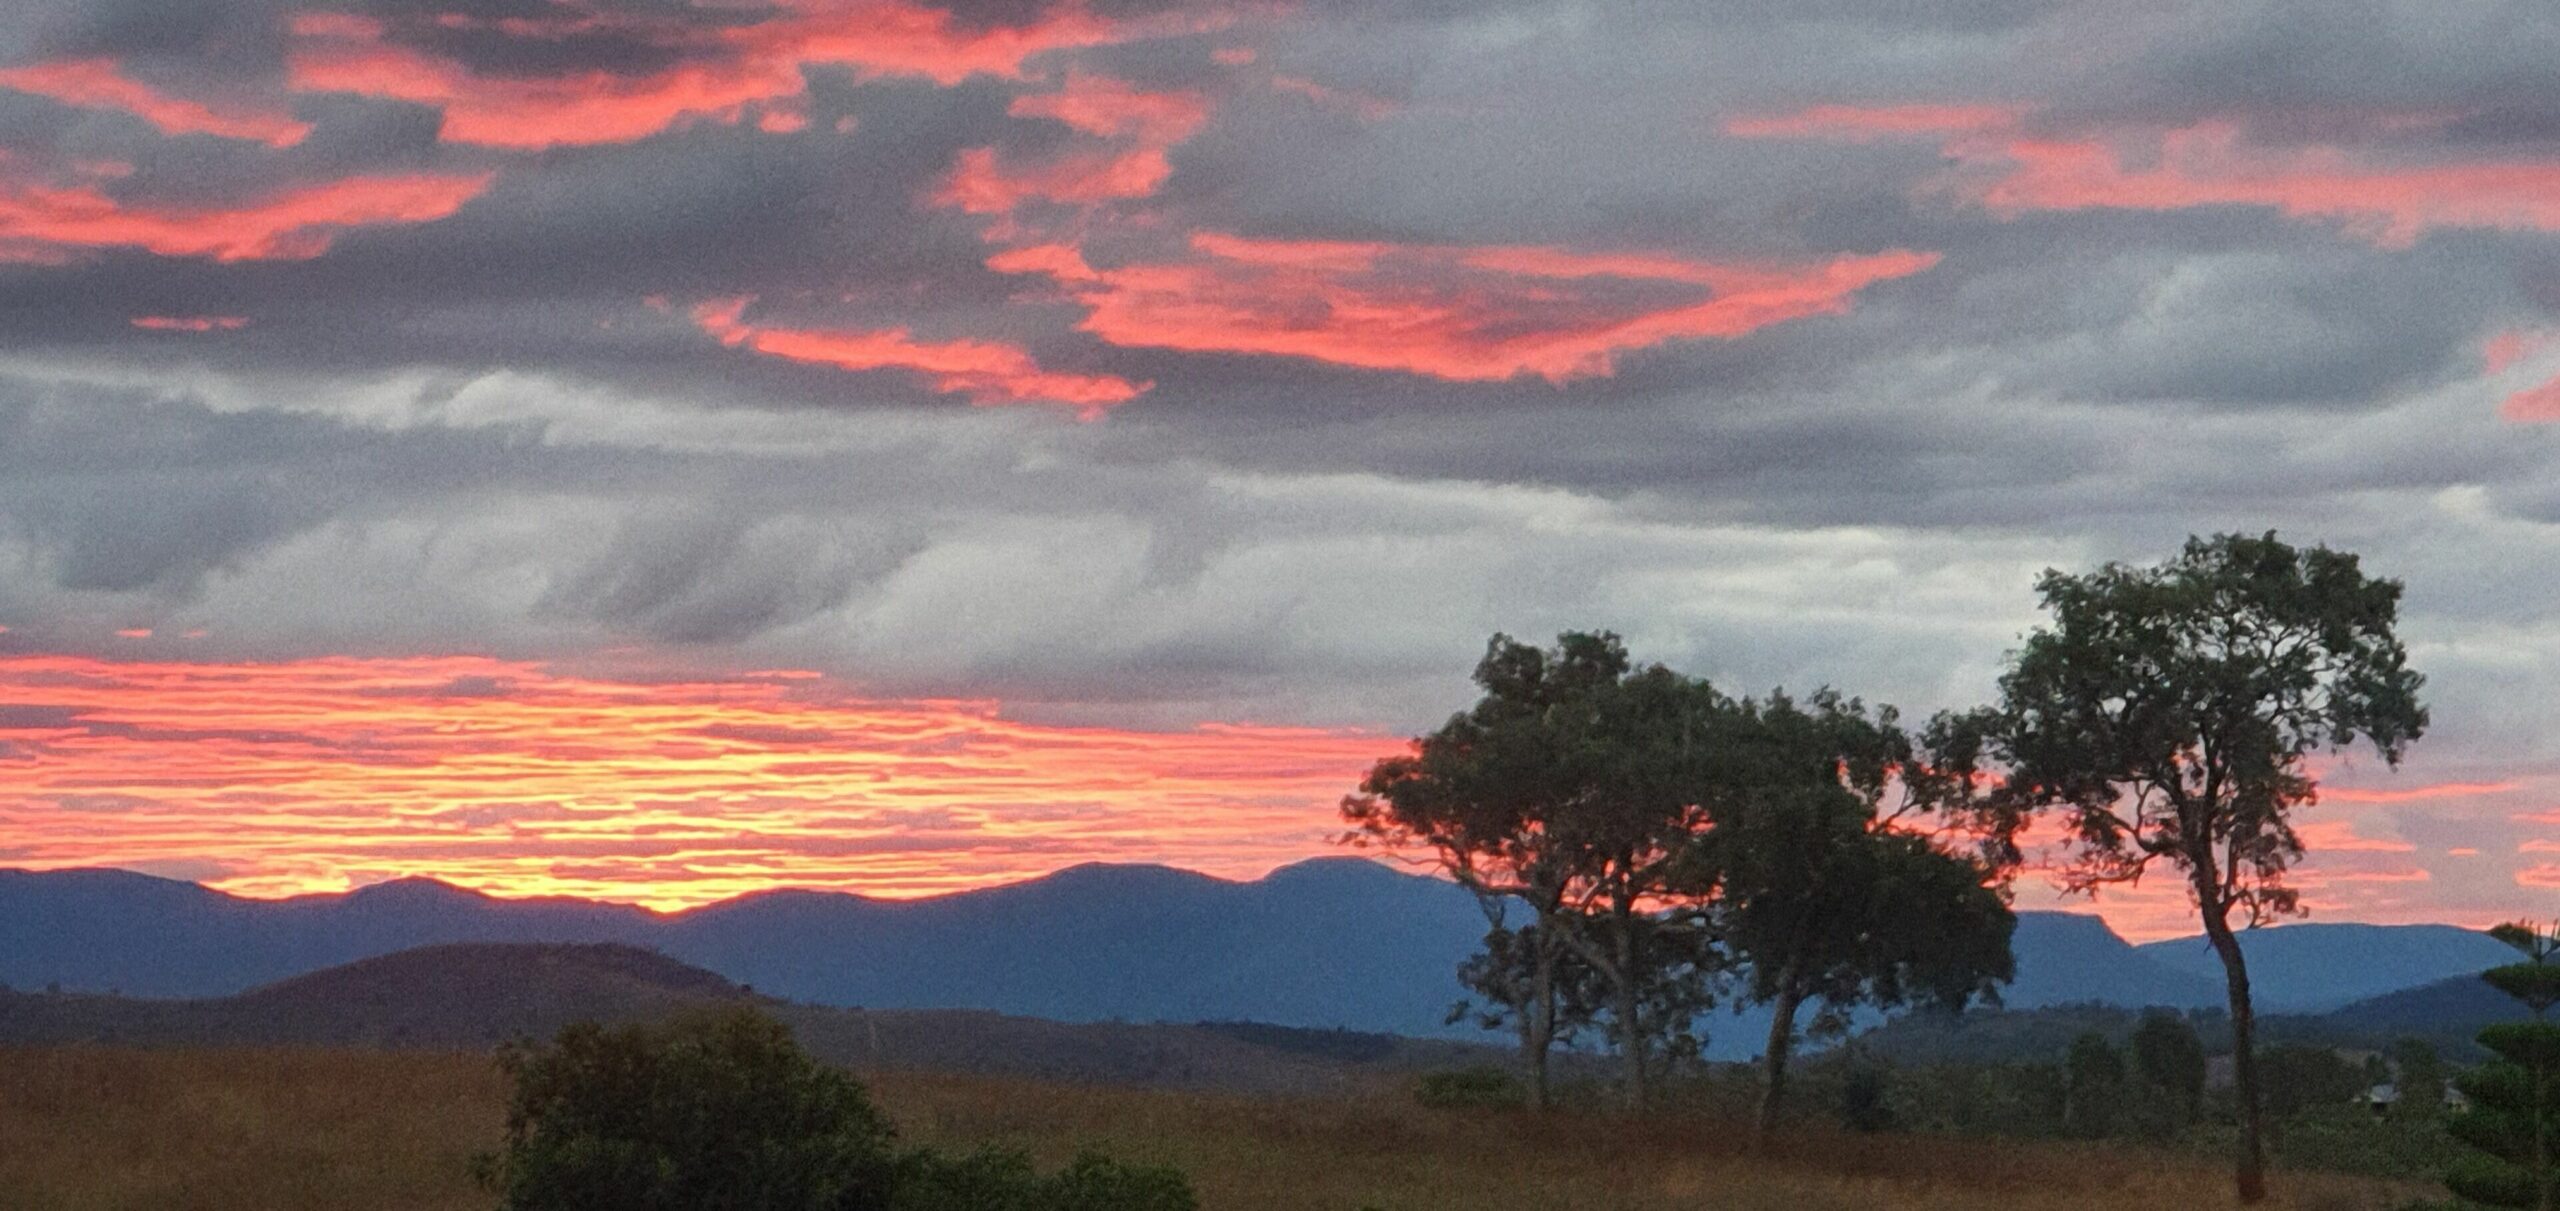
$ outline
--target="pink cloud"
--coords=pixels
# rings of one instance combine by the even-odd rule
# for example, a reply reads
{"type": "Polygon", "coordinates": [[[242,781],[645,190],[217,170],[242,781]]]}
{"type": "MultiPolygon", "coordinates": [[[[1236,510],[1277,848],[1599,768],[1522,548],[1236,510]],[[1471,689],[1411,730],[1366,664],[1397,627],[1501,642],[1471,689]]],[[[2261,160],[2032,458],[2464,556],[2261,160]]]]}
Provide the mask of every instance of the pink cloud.
{"type": "Polygon", "coordinates": [[[2365,837],[2357,834],[2351,822],[2331,819],[2305,822],[2296,825],[2295,830],[2307,850],[2313,852],[2409,853],[2416,851],[2414,845],[2404,841],[2365,837]]]}
{"type": "Polygon", "coordinates": [[[50,61],[0,71],[0,87],[41,96],[75,107],[112,109],[132,114],[168,134],[204,134],[262,142],[278,148],[299,144],[311,128],[281,110],[204,102],[170,96],[125,75],[112,59],[92,58],[50,61]]]}
{"type": "Polygon", "coordinates": [[[2000,216],[2099,209],[2170,211],[2216,206],[2264,206],[2291,217],[2335,222],[2351,234],[2388,247],[2406,246],[2427,230],[2454,227],[2560,232],[2560,162],[2538,159],[2394,160],[2333,146],[2252,143],[2239,122],[2216,118],[2177,128],[2023,133],[2018,110],[2000,106],[1820,106],[1792,113],[1734,119],[1724,129],[1740,137],[1870,141],[1887,137],[1936,136],[1958,168],[1942,188],[2000,216]]]}
{"type": "Polygon", "coordinates": [[[1208,118],[1209,106],[1203,95],[1186,91],[1145,91],[1119,79],[1071,70],[1057,91],[1019,95],[1007,110],[1012,116],[1049,118],[1088,134],[1111,137],[1129,136],[1147,145],[1168,146],[1190,138],[1208,118]]]}
{"type": "Polygon", "coordinates": [[[41,257],[73,250],[128,247],[174,257],[203,257],[221,261],[304,259],[320,255],[348,228],[430,222],[450,216],[489,186],[491,174],[415,174],[354,177],[290,188],[256,201],[229,206],[176,206],[121,202],[87,186],[59,186],[0,180],[0,249],[21,248],[41,257]]]}
{"type": "Polygon", "coordinates": [[[1126,151],[1081,150],[1031,165],[1001,163],[992,147],[963,149],[949,175],[931,197],[932,202],[978,215],[1006,215],[1035,200],[1083,206],[1151,196],[1172,174],[1164,151],[1152,147],[1126,151]]]}
{"type": "Polygon", "coordinates": [[[144,330],[200,333],[237,330],[249,325],[250,319],[240,316],[153,316],[135,316],[129,321],[133,327],[144,330]]]}
{"type": "Polygon", "coordinates": [[[1886,139],[1980,133],[2012,126],[2024,112],[2020,107],[1972,104],[1905,104],[1883,105],[1825,104],[1794,111],[1734,117],[1724,124],[1725,133],[1744,138],[1806,138],[1853,142],[1872,142],[1886,139]]]}
{"type": "Polygon", "coordinates": [[[1394,101],[1362,92],[1335,88],[1307,78],[1276,73],[1270,79],[1270,87],[1276,91],[1301,97],[1325,107],[1342,110],[1367,121],[1381,121],[1394,115],[1402,108],[1394,101]]]}
{"type": "Polygon", "coordinates": [[[765,20],[717,28],[642,14],[583,14],[570,19],[460,18],[467,25],[532,40],[601,30],[654,45],[679,57],[674,65],[648,73],[585,71],[548,76],[492,76],[475,73],[459,62],[393,43],[381,22],[330,13],[296,19],[288,80],[297,91],[350,93],[438,106],[444,114],[443,139],[460,143],[520,149],[627,142],[697,122],[738,123],[752,118],[761,130],[787,132],[805,128],[806,72],[837,67],[863,77],[913,76],[950,86],[976,75],[1020,80],[1029,61],[1047,53],[1196,30],[1217,25],[1218,17],[1108,18],[1079,2],[1059,3],[1025,25],[974,27],[959,21],[947,10],[905,0],[783,0],[765,20]]]}
{"type": "Polygon", "coordinates": [[[1107,375],[1086,375],[1043,370],[1026,351],[989,340],[917,341],[904,329],[870,330],[793,329],[751,325],[743,319],[748,299],[704,303],[693,312],[697,325],[725,344],[792,361],[826,365],[849,371],[896,370],[919,374],[939,392],[963,395],[976,405],[1038,403],[1071,406],[1090,420],[1146,391],[1151,385],[1107,375]]]}
{"type": "Polygon", "coordinates": [[[2326,803],[2392,804],[2451,798],[2461,798],[2499,794],[2519,789],[2522,784],[2514,781],[2490,782],[2450,782],[2403,788],[2320,788],[2319,801],[2326,803]]]}
{"type": "Polygon", "coordinates": [[[1205,231],[1191,238],[1192,258],[1096,269],[1047,249],[1032,258],[999,254],[989,264],[1007,272],[1046,272],[1089,313],[1079,327],[1117,345],[1294,357],[1353,367],[1483,383],[1533,375],[1557,383],[1613,373],[1617,355],[1679,340],[1738,337],[1772,324],[1844,311],[1855,292],[1873,283],[1920,272],[1936,262],[1935,254],[1896,251],[1790,266],[1723,264],[1650,254],[1586,253],[1547,248],[1410,246],[1322,241],[1264,241],[1205,231]]]}

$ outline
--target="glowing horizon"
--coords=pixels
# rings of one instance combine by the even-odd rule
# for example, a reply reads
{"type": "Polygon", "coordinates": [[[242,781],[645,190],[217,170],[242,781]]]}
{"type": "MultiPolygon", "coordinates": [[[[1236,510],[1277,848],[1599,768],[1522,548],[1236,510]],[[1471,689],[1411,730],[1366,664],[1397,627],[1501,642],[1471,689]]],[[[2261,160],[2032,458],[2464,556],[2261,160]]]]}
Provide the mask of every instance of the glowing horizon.
{"type": "MultiPolygon", "coordinates": [[[[1432,874],[1427,860],[1340,845],[1336,805],[1372,763],[1407,740],[1374,731],[1211,722],[1171,731],[1049,725],[1011,720],[994,701],[874,698],[806,669],[716,673],[629,665],[611,673],[477,655],[218,663],[0,652],[0,769],[13,777],[0,798],[0,866],[28,869],[125,868],[262,900],[343,891],[402,877],[427,877],[500,898],[563,896],[676,911],[785,887],[908,900],[1020,882],[1083,863],[1156,864],[1246,881],[1307,858],[1360,855],[1432,874]]],[[[2320,918],[2489,925],[2509,914],[2447,912],[2356,893],[2429,879],[2408,842],[2365,836],[2334,815],[2303,822],[2315,856],[2297,881],[2320,918]]],[[[2193,933],[2183,893],[2148,887],[2106,889],[2095,901],[2053,895],[2039,867],[2018,877],[2019,907],[2093,913],[2134,942],[2193,933]]],[[[2340,802],[2390,805],[2514,788],[2459,783],[2334,793],[2340,802]]]]}

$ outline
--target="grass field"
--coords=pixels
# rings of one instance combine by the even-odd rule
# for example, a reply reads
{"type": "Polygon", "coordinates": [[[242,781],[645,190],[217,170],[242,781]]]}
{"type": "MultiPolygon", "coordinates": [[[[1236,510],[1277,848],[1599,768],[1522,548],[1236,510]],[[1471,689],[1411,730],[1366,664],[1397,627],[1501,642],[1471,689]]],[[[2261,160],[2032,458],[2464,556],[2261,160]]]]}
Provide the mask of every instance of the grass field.
{"type": "MultiPolygon", "coordinates": [[[[1639,1123],[1605,1117],[1427,1111],[1388,1093],[1322,1100],[1234,1097],[890,1073],[869,1079],[910,1140],[963,1148],[988,1144],[1022,1148],[1053,1162],[1091,1144],[1131,1160],[1174,1164],[1189,1172],[1212,1211],[1270,1208],[1406,1211],[1664,1211],[1695,1208],[1783,1211],[1890,1208],[1972,1211],[2168,1208],[2190,1211],[2231,1205],[2226,1172],[2197,1160],[2119,1147],[1989,1143],[1925,1137],[1802,1135],[1766,1156],[1750,1155],[1736,1127],[1708,1117],[1671,1117],[1639,1123]]],[[[504,1085],[483,1055],[241,1049],[149,1051],[85,1048],[0,1050],[0,1207],[266,1211],[489,1207],[464,1174],[468,1157],[498,1138],[504,1085]]],[[[2361,1179],[2292,1173],[2280,1176],[2277,1206],[2314,1211],[2378,1211],[2425,1192],[2361,1179]]]]}

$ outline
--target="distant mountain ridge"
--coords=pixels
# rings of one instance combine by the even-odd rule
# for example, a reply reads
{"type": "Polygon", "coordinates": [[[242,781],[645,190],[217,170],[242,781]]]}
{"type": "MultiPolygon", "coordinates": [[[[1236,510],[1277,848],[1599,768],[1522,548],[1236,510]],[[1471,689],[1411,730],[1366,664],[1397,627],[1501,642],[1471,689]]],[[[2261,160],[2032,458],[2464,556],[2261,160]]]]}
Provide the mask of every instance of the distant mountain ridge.
{"type": "MultiPolygon", "coordinates": [[[[420,946],[450,943],[617,943],[646,948],[794,1002],[880,1009],[975,1009],[1071,1022],[1254,1021],[1294,1027],[1472,1039],[1493,1037],[1445,1018],[1462,994],[1453,973],[1486,931],[1482,913],[1464,890],[1359,857],[1304,861],[1243,883],[1161,866],[1085,864],[1019,883],[921,900],[888,900],[834,892],[770,890],[674,914],[566,898],[503,900],[427,879],[405,879],[342,893],[269,901],[241,899],[188,883],[119,871],[0,872],[0,984],[160,997],[220,997],[323,968],[420,946]]],[[[2311,1012],[2489,965],[2498,946],[2481,935],[2448,927],[2299,924],[2245,934],[2260,1002],[2272,1012],[2311,1012]]],[[[2196,940],[2130,946],[2093,916],[2029,911],[2018,918],[2018,977],[2002,998],[2013,1009],[2087,1002],[2195,1007],[2222,1003],[2222,974],[2196,940]]],[[[1717,1056],[1748,1056],[1765,1034],[1765,1017],[1750,1010],[1717,1016],[1709,1043],[1717,1056]]]]}
{"type": "Polygon", "coordinates": [[[1500,1049],[1451,1042],[1222,1024],[1069,1024],[969,1010],[857,1010],[803,1005],[760,995],[706,970],[623,944],[459,943],[420,947],[319,970],[225,998],[154,1000],[90,995],[0,992],[0,1044],[260,1045],[476,1049],[519,1038],[547,1039],[572,1022],[653,1022],[709,1006],[752,1005],[786,1023],[813,1054],[850,1066],[1241,1091],[1316,1092],[1427,1069],[1480,1063],[1502,1057],[1500,1049]]]}

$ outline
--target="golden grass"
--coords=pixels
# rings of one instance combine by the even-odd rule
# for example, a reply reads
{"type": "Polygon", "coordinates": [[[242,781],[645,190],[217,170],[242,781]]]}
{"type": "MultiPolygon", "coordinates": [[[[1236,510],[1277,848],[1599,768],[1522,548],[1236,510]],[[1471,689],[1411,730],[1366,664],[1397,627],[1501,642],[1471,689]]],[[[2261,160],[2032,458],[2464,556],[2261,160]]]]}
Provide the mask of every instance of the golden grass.
{"type": "MultiPolygon", "coordinates": [[[[1751,1155],[1733,1124],[1689,1115],[1650,1120],[1426,1111],[1392,1094],[1287,1099],[1092,1088],[1011,1080],[890,1073],[867,1076],[910,1140],[954,1147],[1017,1146],[1053,1163],[1090,1144],[1131,1160],[1175,1164],[1190,1173],[1211,1211],[1281,1208],[1402,1211],[1668,1211],[1695,1208],[1784,1211],[1893,1208],[1951,1211],[2203,1209],[2232,1206],[2227,1172],[2205,1162],[2131,1148],[1806,1134],[1765,1156],[1751,1155]]],[[[0,1048],[0,1207],[161,1210],[487,1208],[464,1172],[469,1154],[497,1140],[504,1087],[485,1056],[282,1049],[156,1050],[0,1048]]],[[[2276,1206],[2312,1211],[2379,1211],[2423,1191],[2355,1178],[2280,1174],[2276,1206]]]]}

